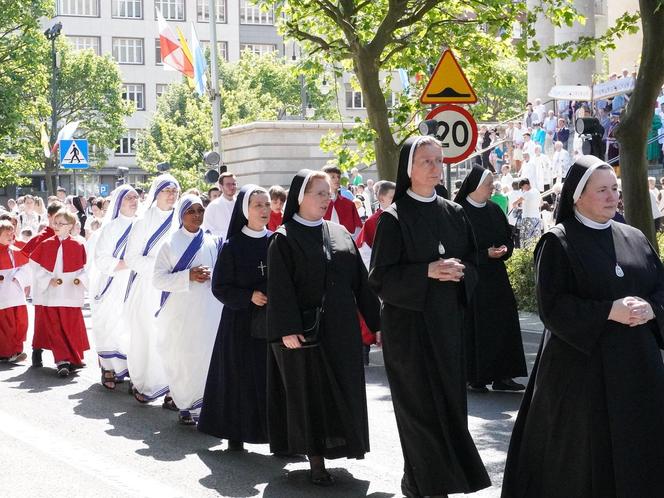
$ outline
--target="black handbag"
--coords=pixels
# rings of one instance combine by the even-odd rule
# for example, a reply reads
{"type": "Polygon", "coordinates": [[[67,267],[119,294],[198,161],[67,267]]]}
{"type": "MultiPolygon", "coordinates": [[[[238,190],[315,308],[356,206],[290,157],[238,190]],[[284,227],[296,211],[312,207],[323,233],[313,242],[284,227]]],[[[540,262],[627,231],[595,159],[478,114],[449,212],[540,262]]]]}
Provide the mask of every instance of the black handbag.
{"type": "Polygon", "coordinates": [[[302,327],[302,333],[306,343],[315,343],[319,341],[321,333],[321,324],[325,309],[326,294],[328,283],[328,278],[332,257],[331,245],[328,225],[326,221],[323,221],[322,229],[323,243],[323,249],[325,264],[324,289],[320,306],[302,311],[301,313],[302,327]]]}

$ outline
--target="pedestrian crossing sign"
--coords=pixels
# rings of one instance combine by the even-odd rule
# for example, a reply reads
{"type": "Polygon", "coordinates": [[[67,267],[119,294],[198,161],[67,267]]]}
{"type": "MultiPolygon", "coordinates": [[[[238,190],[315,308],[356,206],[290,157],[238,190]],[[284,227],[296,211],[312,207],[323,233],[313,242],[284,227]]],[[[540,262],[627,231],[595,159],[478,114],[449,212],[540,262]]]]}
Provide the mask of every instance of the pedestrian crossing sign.
{"type": "Polygon", "coordinates": [[[461,103],[471,104],[477,102],[477,97],[458,62],[450,49],[446,49],[435,68],[425,89],[420,98],[421,104],[438,104],[461,103]]]}
{"type": "Polygon", "coordinates": [[[60,162],[63,168],[78,169],[85,169],[89,167],[88,160],[88,141],[83,139],[79,139],[75,140],[61,140],[59,145],[60,153],[60,162]]]}

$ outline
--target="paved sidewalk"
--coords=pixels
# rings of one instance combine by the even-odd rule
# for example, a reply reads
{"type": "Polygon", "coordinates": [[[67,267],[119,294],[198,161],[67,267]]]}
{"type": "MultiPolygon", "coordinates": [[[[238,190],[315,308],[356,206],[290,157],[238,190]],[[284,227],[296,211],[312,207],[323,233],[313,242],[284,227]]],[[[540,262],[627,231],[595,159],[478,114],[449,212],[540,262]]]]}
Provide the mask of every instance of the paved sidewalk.
{"type": "Polygon", "coordinates": [[[519,318],[522,332],[534,333],[538,334],[542,334],[544,330],[544,326],[541,321],[537,313],[521,311],[519,313],[519,318]]]}

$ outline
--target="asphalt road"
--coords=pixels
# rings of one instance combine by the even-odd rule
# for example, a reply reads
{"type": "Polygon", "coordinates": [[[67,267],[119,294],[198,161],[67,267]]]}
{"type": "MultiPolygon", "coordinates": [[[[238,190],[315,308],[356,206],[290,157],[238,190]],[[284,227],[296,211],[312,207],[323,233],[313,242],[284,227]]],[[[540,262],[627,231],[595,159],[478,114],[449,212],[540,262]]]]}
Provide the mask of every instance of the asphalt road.
{"type": "MultiPolygon", "coordinates": [[[[375,498],[401,496],[399,485],[403,464],[389,390],[379,351],[372,351],[372,364],[366,370],[368,405],[372,449],[364,460],[334,460],[327,464],[338,481],[334,488],[315,488],[307,482],[308,463],[302,459],[281,459],[270,456],[267,445],[247,445],[244,453],[226,452],[226,443],[176,423],[176,413],[163,410],[158,403],[139,405],[127,392],[124,383],[111,393],[100,385],[95,355],[88,352],[86,356],[87,368],[66,379],[57,378],[49,352],[44,353],[44,369],[30,369],[28,361],[19,366],[0,365],[0,497],[133,497],[205,497],[212,496],[294,498],[307,496],[348,498],[369,496],[375,498]]],[[[469,394],[469,427],[492,479],[493,487],[469,496],[497,498],[512,427],[522,394],[507,393],[469,394]]],[[[530,371],[540,338],[537,333],[524,332],[523,337],[530,371]]]]}

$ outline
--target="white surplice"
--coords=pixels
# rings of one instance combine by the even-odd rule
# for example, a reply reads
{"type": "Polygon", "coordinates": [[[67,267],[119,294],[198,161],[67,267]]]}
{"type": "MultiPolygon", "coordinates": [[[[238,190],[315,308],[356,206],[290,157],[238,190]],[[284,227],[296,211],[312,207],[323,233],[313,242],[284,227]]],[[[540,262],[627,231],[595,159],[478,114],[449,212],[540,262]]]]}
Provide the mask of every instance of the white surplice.
{"type": "MultiPolygon", "coordinates": [[[[189,411],[193,418],[197,419],[200,412],[209,365],[223,306],[213,295],[211,289],[211,279],[203,283],[189,281],[189,269],[172,273],[173,269],[196,235],[183,228],[172,234],[167,242],[161,248],[156,260],[153,283],[157,289],[171,293],[157,317],[157,326],[159,333],[158,345],[169,382],[170,392],[176,405],[183,411],[189,411]]],[[[188,268],[202,265],[214,269],[218,252],[217,238],[205,233],[202,245],[188,268]]]]}
{"type": "Polygon", "coordinates": [[[128,374],[127,357],[129,346],[129,330],[126,322],[124,310],[124,302],[130,271],[129,269],[115,270],[121,259],[113,255],[117,243],[134,219],[119,214],[117,218],[107,223],[93,234],[96,239],[93,258],[94,264],[94,273],[98,276],[90,294],[90,299],[92,310],[92,331],[100,365],[105,370],[113,370],[118,378],[124,378],[128,374]]]}
{"type": "Polygon", "coordinates": [[[227,233],[235,203],[235,199],[229,200],[222,195],[210,203],[205,210],[203,226],[202,227],[205,231],[209,231],[214,236],[221,237],[224,242],[227,237],[227,233]]]}
{"type": "Polygon", "coordinates": [[[173,211],[163,211],[155,206],[149,208],[139,220],[135,221],[128,239],[125,261],[131,270],[135,271],[137,274],[125,303],[124,314],[130,338],[128,356],[129,374],[135,389],[147,400],[155,399],[168,393],[168,381],[161,357],[157,350],[157,331],[155,314],[159,306],[160,292],[153,285],[154,262],[161,246],[168,239],[169,233],[164,234],[147,255],[143,255],[146,243],[173,211]]]}

